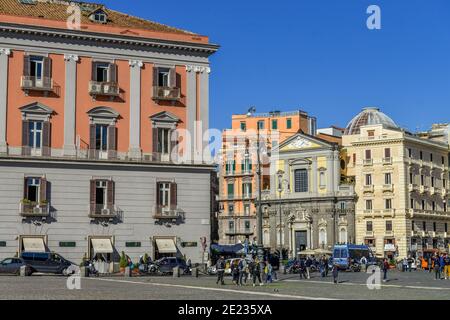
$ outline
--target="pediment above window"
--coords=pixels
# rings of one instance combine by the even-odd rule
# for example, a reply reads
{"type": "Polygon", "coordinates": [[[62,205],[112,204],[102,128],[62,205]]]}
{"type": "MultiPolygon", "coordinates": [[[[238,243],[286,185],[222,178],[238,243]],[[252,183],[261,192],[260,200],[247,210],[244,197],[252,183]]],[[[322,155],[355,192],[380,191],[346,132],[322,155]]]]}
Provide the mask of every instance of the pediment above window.
{"type": "Polygon", "coordinates": [[[87,112],[88,115],[90,119],[91,123],[97,123],[114,124],[117,120],[117,118],[121,115],[113,109],[109,107],[95,107],[87,112]]]}
{"type": "Polygon", "coordinates": [[[155,127],[162,127],[175,128],[178,122],[179,123],[180,122],[180,118],[179,118],[175,115],[169,112],[163,111],[158,113],[151,116],[150,117],[151,122],[152,120],[152,125],[155,127]]]}
{"type": "Polygon", "coordinates": [[[53,113],[54,113],[54,110],[49,107],[38,102],[37,102],[24,106],[20,108],[21,113],[24,120],[37,120],[48,121],[53,113]]]}

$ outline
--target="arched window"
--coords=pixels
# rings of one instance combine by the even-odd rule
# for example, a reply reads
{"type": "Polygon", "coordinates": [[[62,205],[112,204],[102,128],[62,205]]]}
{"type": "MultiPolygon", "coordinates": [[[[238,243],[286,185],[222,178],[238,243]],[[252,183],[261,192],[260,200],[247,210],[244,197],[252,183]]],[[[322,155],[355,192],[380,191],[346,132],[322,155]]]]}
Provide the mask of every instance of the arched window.
{"type": "Polygon", "coordinates": [[[323,227],[321,230],[320,228],[319,235],[319,245],[323,247],[324,246],[326,246],[327,242],[327,234],[325,229],[323,227]]]}
{"type": "Polygon", "coordinates": [[[340,228],[339,233],[339,243],[344,244],[348,243],[347,242],[347,229],[345,227],[341,227],[343,228],[340,228]]]}

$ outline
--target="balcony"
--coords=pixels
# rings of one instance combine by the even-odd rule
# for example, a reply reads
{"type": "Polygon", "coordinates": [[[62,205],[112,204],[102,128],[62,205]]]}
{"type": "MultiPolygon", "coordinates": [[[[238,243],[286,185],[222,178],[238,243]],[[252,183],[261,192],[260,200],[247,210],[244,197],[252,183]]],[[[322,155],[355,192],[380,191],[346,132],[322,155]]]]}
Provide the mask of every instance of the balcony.
{"type": "Polygon", "coordinates": [[[46,77],[23,76],[22,76],[21,79],[21,88],[28,94],[29,91],[35,91],[52,92],[54,88],[54,86],[52,78],[46,77]]]}
{"type": "Polygon", "coordinates": [[[392,157],[385,157],[387,158],[383,158],[383,165],[391,165],[393,164],[393,160],[392,157]]]}
{"type": "Polygon", "coordinates": [[[372,231],[366,231],[365,234],[366,237],[374,237],[374,232],[372,231]]]}
{"type": "Polygon", "coordinates": [[[385,232],[385,236],[392,237],[394,236],[394,232],[391,230],[388,231],[387,229],[385,232]]]}
{"type": "Polygon", "coordinates": [[[167,206],[157,205],[154,209],[153,219],[157,220],[155,224],[162,224],[166,223],[179,224],[185,220],[185,215],[183,211],[181,209],[174,205],[167,206]]]}
{"type": "Polygon", "coordinates": [[[363,192],[366,193],[373,193],[374,191],[374,185],[364,185],[363,188],[363,192]]]}
{"type": "Polygon", "coordinates": [[[39,203],[35,202],[32,202],[26,199],[22,199],[20,203],[20,209],[19,207],[20,215],[23,217],[45,217],[49,215],[50,211],[50,206],[48,203],[44,202],[39,203]]]}
{"type": "Polygon", "coordinates": [[[91,204],[90,207],[89,213],[89,217],[93,219],[103,218],[108,219],[112,219],[117,217],[119,212],[116,207],[115,205],[95,204],[91,204]]]}
{"type": "Polygon", "coordinates": [[[120,94],[120,89],[117,83],[115,82],[104,82],[90,81],[89,84],[89,94],[95,98],[95,97],[100,96],[105,96],[113,98],[119,96],[120,94]]]}
{"type": "Polygon", "coordinates": [[[393,184],[386,184],[384,185],[383,186],[383,192],[392,192],[394,191],[394,187],[393,184]]]}
{"type": "Polygon", "coordinates": [[[441,189],[437,187],[431,187],[430,190],[430,195],[436,195],[441,194],[441,189]]]}
{"type": "Polygon", "coordinates": [[[420,186],[419,190],[420,194],[424,194],[428,192],[429,190],[428,186],[422,186],[424,185],[420,186]]]}
{"type": "Polygon", "coordinates": [[[177,101],[180,99],[180,88],[170,87],[166,87],[154,86],[153,89],[153,100],[177,101]]]}
{"type": "Polygon", "coordinates": [[[441,193],[442,197],[446,197],[448,193],[446,188],[442,188],[444,189],[441,189],[441,193]]]}
{"type": "Polygon", "coordinates": [[[373,159],[364,159],[363,161],[363,165],[366,166],[373,166],[373,159]]]}
{"type": "Polygon", "coordinates": [[[246,229],[241,231],[237,230],[230,230],[225,232],[225,235],[228,236],[250,236],[254,234],[254,232],[250,229],[246,229]]]}
{"type": "Polygon", "coordinates": [[[408,189],[408,191],[412,193],[412,192],[416,192],[418,190],[418,186],[415,184],[409,184],[408,189]]]}

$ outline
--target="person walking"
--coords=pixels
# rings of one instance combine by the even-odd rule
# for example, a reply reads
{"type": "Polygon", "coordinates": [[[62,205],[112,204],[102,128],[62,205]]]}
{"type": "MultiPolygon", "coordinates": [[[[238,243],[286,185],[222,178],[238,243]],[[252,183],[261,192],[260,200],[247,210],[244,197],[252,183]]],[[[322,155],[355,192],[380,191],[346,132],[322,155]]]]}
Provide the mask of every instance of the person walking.
{"type": "Polygon", "coordinates": [[[408,271],[411,272],[412,270],[412,265],[414,260],[415,259],[410,256],[409,255],[407,261],[408,267],[408,271]]]}
{"type": "Polygon", "coordinates": [[[334,264],[332,269],[332,273],[333,279],[334,284],[338,284],[338,272],[339,274],[338,265],[336,264],[334,264]]]}
{"type": "Polygon", "coordinates": [[[319,268],[321,276],[323,279],[325,276],[325,263],[323,257],[321,260],[320,258],[319,264],[319,268]]]}
{"type": "Polygon", "coordinates": [[[441,274],[440,269],[441,271],[440,262],[440,258],[438,254],[436,254],[433,260],[434,266],[435,276],[435,280],[440,280],[441,278],[441,274]]]}
{"type": "Polygon", "coordinates": [[[273,281],[273,268],[269,261],[266,261],[266,265],[265,269],[266,271],[266,278],[265,283],[272,283],[273,281]]]}
{"type": "Polygon", "coordinates": [[[299,270],[298,268],[300,279],[305,278],[303,279],[307,279],[306,270],[305,261],[302,257],[299,261],[299,270]]]}
{"type": "Polygon", "coordinates": [[[231,265],[232,280],[233,284],[235,284],[237,287],[239,284],[239,265],[238,267],[239,262],[238,260],[234,260],[231,265]]]}
{"type": "Polygon", "coordinates": [[[363,271],[365,272],[367,271],[367,267],[368,261],[366,257],[364,256],[363,256],[360,261],[361,266],[363,271]]]}
{"type": "Polygon", "coordinates": [[[222,257],[221,255],[216,264],[217,275],[217,279],[216,284],[219,284],[219,282],[223,285],[225,284],[224,281],[225,263],[223,255],[222,257]]]}
{"type": "Polygon", "coordinates": [[[311,267],[313,263],[313,260],[308,256],[305,263],[305,266],[307,279],[310,279],[310,275],[311,267]]]}
{"type": "Polygon", "coordinates": [[[248,268],[246,259],[244,258],[239,261],[238,269],[239,267],[239,280],[238,282],[239,286],[243,286],[247,281],[247,268],[248,268]]]}
{"type": "Polygon", "coordinates": [[[408,267],[408,261],[406,257],[404,259],[403,257],[402,264],[402,272],[406,272],[408,267]]]}
{"type": "Polygon", "coordinates": [[[387,258],[384,258],[382,267],[383,269],[383,282],[387,282],[387,273],[389,269],[390,268],[389,263],[387,258]]]}
{"type": "Polygon", "coordinates": [[[250,271],[252,275],[253,283],[253,287],[257,286],[256,285],[256,281],[258,280],[260,286],[264,285],[263,284],[261,280],[261,270],[260,263],[258,258],[254,258],[256,259],[250,264],[250,271]]]}
{"type": "Polygon", "coordinates": [[[450,258],[448,254],[445,254],[444,261],[444,278],[447,279],[445,280],[450,279],[450,258]]]}
{"type": "Polygon", "coordinates": [[[432,271],[432,266],[433,260],[431,256],[429,256],[428,259],[428,270],[430,274],[432,271]]]}

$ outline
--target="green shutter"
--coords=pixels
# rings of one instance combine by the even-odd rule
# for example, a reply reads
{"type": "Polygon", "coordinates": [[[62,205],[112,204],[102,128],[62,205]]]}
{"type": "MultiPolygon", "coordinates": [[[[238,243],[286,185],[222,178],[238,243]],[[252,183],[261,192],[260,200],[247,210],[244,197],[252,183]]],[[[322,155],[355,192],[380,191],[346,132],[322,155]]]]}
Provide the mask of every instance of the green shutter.
{"type": "Polygon", "coordinates": [[[233,198],[234,196],[234,184],[228,184],[228,194],[229,198],[233,198]]]}
{"type": "Polygon", "coordinates": [[[277,120],[272,120],[272,129],[277,129],[277,120]]]}
{"type": "Polygon", "coordinates": [[[236,170],[236,162],[234,159],[233,164],[233,174],[236,170]]]}
{"type": "Polygon", "coordinates": [[[244,172],[245,170],[245,161],[241,163],[241,171],[244,172]]]}
{"type": "Polygon", "coordinates": [[[286,124],[287,128],[287,129],[291,129],[292,127],[292,119],[287,119],[287,126],[286,124]]]}
{"type": "Polygon", "coordinates": [[[250,198],[252,195],[252,185],[250,182],[249,187],[250,198]]]}

